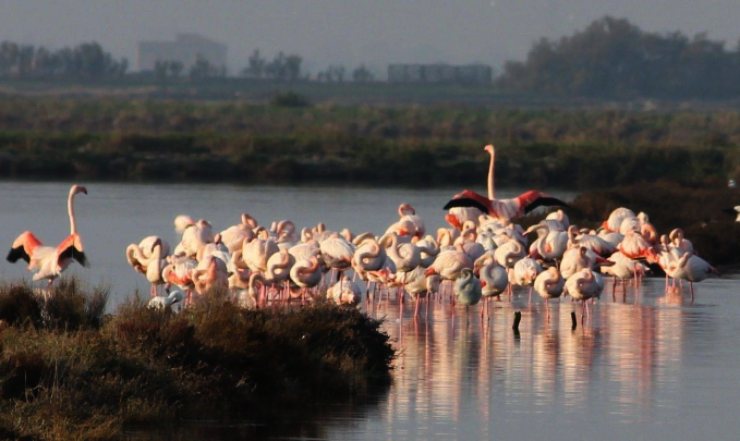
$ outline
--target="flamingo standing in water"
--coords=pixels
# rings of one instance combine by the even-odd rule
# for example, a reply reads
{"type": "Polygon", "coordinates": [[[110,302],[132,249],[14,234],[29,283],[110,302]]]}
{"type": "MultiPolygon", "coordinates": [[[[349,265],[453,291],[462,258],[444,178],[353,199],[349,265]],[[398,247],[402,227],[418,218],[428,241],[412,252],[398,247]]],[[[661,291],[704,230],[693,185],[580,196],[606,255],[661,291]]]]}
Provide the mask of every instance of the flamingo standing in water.
{"type": "Polygon", "coordinates": [[[12,263],[23,258],[28,264],[28,269],[36,272],[33,276],[33,281],[47,279],[50,286],[61,274],[74,259],[84,266],[88,266],[81,237],[77,232],[74,205],[75,196],[79,193],[87,194],[86,187],[74,184],[70,189],[68,196],[67,203],[70,226],[70,233],[57,247],[43,246],[41,241],[30,231],[24,231],[15,239],[7,256],[7,260],[12,263]]]}
{"type": "MultiPolygon", "coordinates": [[[[490,157],[487,183],[488,187],[488,198],[471,190],[466,189],[456,195],[444,206],[445,210],[458,207],[476,207],[482,212],[499,219],[508,220],[522,216],[540,206],[550,206],[554,205],[567,206],[563,201],[536,190],[530,190],[514,198],[506,199],[495,199],[494,173],[495,151],[493,144],[485,145],[485,151],[489,153],[490,157]]],[[[448,222],[454,225],[462,225],[461,221],[457,219],[455,214],[451,213],[447,217],[448,222]]]]}
{"type": "Polygon", "coordinates": [[[582,307],[581,322],[583,325],[585,316],[588,311],[586,301],[592,298],[598,298],[603,290],[604,284],[603,279],[600,274],[593,272],[590,268],[586,268],[580,270],[568,278],[565,283],[567,293],[576,301],[581,301],[582,307]]]}
{"type": "Polygon", "coordinates": [[[703,259],[689,252],[685,252],[679,259],[675,259],[668,263],[668,267],[664,268],[666,274],[675,279],[681,279],[689,281],[692,304],[694,300],[694,294],[693,283],[701,281],[705,279],[712,273],[719,274],[716,268],[715,268],[703,259]]]}
{"type": "Polygon", "coordinates": [[[552,298],[557,298],[561,296],[564,287],[565,281],[556,267],[553,266],[542,272],[537,276],[534,282],[534,288],[543,299],[546,313],[546,317],[549,322],[549,306],[548,301],[552,298]]]}

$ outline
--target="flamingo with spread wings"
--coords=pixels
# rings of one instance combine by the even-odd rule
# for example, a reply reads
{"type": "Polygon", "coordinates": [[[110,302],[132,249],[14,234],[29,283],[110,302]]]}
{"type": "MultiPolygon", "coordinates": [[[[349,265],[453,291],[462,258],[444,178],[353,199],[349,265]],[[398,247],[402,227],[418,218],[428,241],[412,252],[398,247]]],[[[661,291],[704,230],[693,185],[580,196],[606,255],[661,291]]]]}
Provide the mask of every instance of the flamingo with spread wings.
{"type": "Polygon", "coordinates": [[[86,187],[74,184],[70,189],[67,201],[70,229],[70,234],[56,247],[46,246],[30,231],[24,231],[15,239],[7,256],[9,262],[14,263],[21,259],[25,260],[28,264],[28,269],[34,273],[33,281],[47,279],[50,286],[74,259],[83,266],[87,266],[87,259],[85,255],[82,240],[76,229],[76,222],[74,208],[74,197],[79,193],[87,194],[86,187]]]}
{"type": "MultiPolygon", "coordinates": [[[[499,219],[508,220],[522,216],[540,206],[562,206],[567,207],[566,203],[558,199],[536,190],[530,190],[514,198],[500,199],[495,199],[494,173],[495,151],[493,145],[489,144],[484,148],[490,155],[488,178],[488,197],[467,189],[454,195],[450,201],[444,206],[445,211],[455,208],[470,207],[477,208],[482,212],[499,219]]],[[[462,224],[455,218],[455,214],[451,211],[447,218],[451,224],[462,224]]]]}

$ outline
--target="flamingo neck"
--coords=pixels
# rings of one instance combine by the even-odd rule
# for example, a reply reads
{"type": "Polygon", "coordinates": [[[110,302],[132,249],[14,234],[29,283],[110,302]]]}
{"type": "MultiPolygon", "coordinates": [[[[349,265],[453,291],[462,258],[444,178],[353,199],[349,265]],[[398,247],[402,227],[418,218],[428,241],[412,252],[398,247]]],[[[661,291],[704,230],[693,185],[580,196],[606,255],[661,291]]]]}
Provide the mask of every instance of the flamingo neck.
{"type": "Polygon", "coordinates": [[[493,200],[495,199],[494,174],[494,161],[495,163],[494,155],[490,153],[489,168],[487,178],[487,183],[488,199],[493,200]]]}
{"type": "Polygon", "coordinates": [[[70,192],[67,203],[68,207],[68,211],[70,226],[70,234],[73,235],[77,233],[76,227],[76,223],[74,207],[74,201],[75,193],[70,192]]]}

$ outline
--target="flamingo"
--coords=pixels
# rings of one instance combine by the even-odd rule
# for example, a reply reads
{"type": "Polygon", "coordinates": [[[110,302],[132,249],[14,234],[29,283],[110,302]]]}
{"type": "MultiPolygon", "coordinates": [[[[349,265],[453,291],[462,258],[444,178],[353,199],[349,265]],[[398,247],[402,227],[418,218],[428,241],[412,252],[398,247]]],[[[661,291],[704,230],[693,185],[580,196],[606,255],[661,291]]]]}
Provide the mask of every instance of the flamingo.
{"type": "Polygon", "coordinates": [[[316,286],[320,283],[323,274],[317,256],[310,256],[308,259],[297,259],[295,263],[290,270],[290,277],[294,284],[301,288],[301,298],[303,300],[308,289],[316,286]]]}
{"type": "Polygon", "coordinates": [[[648,259],[648,261],[657,262],[657,256],[652,248],[652,246],[638,231],[630,230],[626,232],[622,241],[617,248],[621,253],[630,258],[635,259],[643,257],[648,259]]]}
{"type": "Polygon", "coordinates": [[[244,241],[245,240],[251,241],[254,237],[254,233],[252,223],[250,223],[250,219],[254,220],[247,213],[242,213],[241,218],[241,223],[231,226],[220,232],[221,240],[231,253],[241,249],[244,241]]]}
{"type": "Polygon", "coordinates": [[[505,290],[509,283],[508,273],[505,268],[498,264],[495,260],[492,253],[488,252],[477,260],[474,265],[474,271],[478,272],[482,290],[482,295],[484,299],[484,311],[487,312],[491,297],[499,297],[505,290]]]}
{"type": "Polygon", "coordinates": [[[294,256],[289,253],[287,249],[283,249],[278,252],[273,254],[268,260],[265,274],[265,278],[268,283],[272,283],[277,289],[281,284],[285,284],[285,290],[288,291],[288,282],[290,278],[290,271],[296,260],[294,256]]]}
{"type": "Polygon", "coordinates": [[[565,283],[566,289],[569,295],[576,301],[580,301],[582,305],[581,323],[584,323],[584,317],[587,311],[586,300],[593,298],[598,298],[602,292],[604,284],[603,279],[600,274],[593,272],[590,268],[585,268],[570,276],[565,283]]]}
{"type": "Polygon", "coordinates": [[[611,212],[606,220],[602,223],[602,227],[606,230],[610,232],[619,232],[623,221],[626,218],[634,218],[636,217],[633,211],[627,208],[623,207],[618,207],[611,212]]]}
{"type": "Polygon", "coordinates": [[[414,318],[418,316],[419,302],[421,297],[428,296],[439,289],[440,277],[437,275],[426,276],[424,268],[418,267],[409,273],[405,283],[404,288],[415,301],[414,318]]]}
{"type": "Polygon", "coordinates": [[[67,204],[70,227],[70,233],[57,247],[43,246],[40,240],[30,231],[24,231],[15,239],[7,256],[9,262],[14,263],[21,259],[25,260],[28,264],[28,269],[36,272],[31,279],[35,281],[47,279],[49,287],[70,264],[74,260],[87,267],[87,262],[81,237],[77,232],[74,205],[75,196],[80,193],[87,194],[87,188],[76,184],[71,186],[68,195],[67,204]]]}
{"type": "Polygon", "coordinates": [[[443,280],[454,280],[458,278],[464,268],[472,268],[474,263],[464,251],[460,247],[452,249],[441,251],[432,264],[427,269],[425,273],[428,275],[439,274],[443,280]]]}
{"type": "MultiPolygon", "coordinates": [[[[201,219],[185,226],[180,243],[176,247],[175,254],[182,252],[189,256],[195,256],[200,248],[214,241],[214,236],[211,224],[205,220],[201,219]]],[[[177,221],[181,216],[176,217],[176,224],[177,226],[177,221]]]]}
{"type": "Polygon", "coordinates": [[[398,210],[399,220],[388,227],[385,234],[394,233],[402,237],[413,237],[420,238],[425,235],[425,227],[421,218],[417,215],[413,206],[407,203],[403,203],[399,205],[398,210]]]}
{"type": "Polygon", "coordinates": [[[710,273],[719,274],[716,268],[715,268],[703,259],[697,256],[692,253],[686,252],[679,259],[670,261],[667,268],[664,268],[666,274],[675,279],[681,279],[689,281],[692,303],[694,299],[694,294],[693,283],[702,281],[708,277],[710,273]]]}
{"type": "Polygon", "coordinates": [[[146,267],[145,276],[151,285],[150,294],[152,298],[157,297],[157,286],[166,282],[162,276],[163,263],[166,262],[163,257],[163,248],[165,246],[160,238],[156,238],[156,240],[152,243],[151,248],[150,259],[146,267]]]}
{"type": "Polygon", "coordinates": [[[568,229],[568,248],[582,246],[586,247],[591,250],[596,254],[600,256],[606,256],[610,255],[616,250],[618,245],[623,238],[619,233],[605,233],[614,236],[615,243],[608,241],[600,236],[587,231],[580,233],[576,227],[572,225],[568,229]]]}
{"type": "Polygon", "coordinates": [[[577,246],[579,247],[570,248],[565,252],[559,266],[560,272],[563,277],[567,279],[577,272],[583,269],[592,269],[596,262],[597,256],[591,250],[584,246],[577,246]]]}
{"type": "Polygon", "coordinates": [[[150,235],[142,239],[138,244],[134,243],[130,244],[126,249],[126,258],[128,263],[138,272],[145,275],[148,281],[152,284],[150,292],[152,298],[157,295],[156,286],[162,283],[161,272],[162,267],[161,260],[165,258],[169,253],[170,245],[158,236],[150,235]]]}
{"type": "Polygon", "coordinates": [[[420,254],[420,266],[426,268],[430,266],[440,252],[440,248],[438,244],[434,238],[430,235],[426,235],[421,239],[416,242],[415,245],[419,250],[420,254]]]}
{"type": "Polygon", "coordinates": [[[335,234],[335,235],[327,237],[319,242],[320,249],[322,258],[327,267],[334,268],[341,271],[350,267],[352,262],[352,258],[354,254],[354,245],[342,237],[335,234]]]}
{"type": "Polygon", "coordinates": [[[245,241],[242,247],[242,259],[249,269],[253,272],[258,272],[264,274],[267,269],[267,262],[269,258],[279,250],[277,245],[273,239],[269,239],[256,238],[249,242],[245,241]]]}
{"type": "Polygon", "coordinates": [[[193,281],[191,277],[191,271],[198,265],[196,260],[183,254],[169,256],[168,263],[162,271],[162,276],[166,283],[176,285],[185,291],[186,295],[185,305],[188,306],[192,303],[192,297],[193,281]]]}
{"type": "Polygon", "coordinates": [[[541,256],[543,260],[550,261],[560,259],[565,251],[569,240],[567,232],[561,231],[553,230],[549,224],[541,222],[529,228],[526,232],[528,233],[533,231],[537,231],[538,239],[532,245],[535,252],[529,255],[535,254],[541,256]]]}
{"type": "Polygon", "coordinates": [[[685,239],[683,230],[680,228],[675,228],[670,232],[669,237],[672,245],[676,248],[679,255],[683,255],[685,253],[693,253],[694,249],[693,244],[687,239],[685,239]]]}
{"type": "Polygon", "coordinates": [[[639,228],[640,233],[647,241],[653,245],[657,245],[659,237],[656,229],[650,221],[648,216],[645,212],[641,212],[637,214],[637,218],[639,222],[639,228]]]}
{"type": "Polygon", "coordinates": [[[512,284],[520,286],[530,286],[529,294],[531,303],[531,298],[532,286],[537,276],[542,270],[541,265],[535,260],[530,257],[524,257],[515,263],[512,272],[512,284]]]}
{"type": "Polygon", "coordinates": [[[414,244],[408,243],[399,243],[399,236],[395,232],[381,238],[380,243],[386,247],[386,254],[394,264],[398,273],[407,273],[419,266],[421,259],[421,255],[420,251],[414,244]]]}
{"type": "Polygon", "coordinates": [[[556,267],[551,267],[540,273],[536,278],[534,282],[534,289],[543,299],[545,303],[546,316],[549,321],[549,307],[548,303],[550,298],[557,298],[561,296],[565,283],[565,281],[556,267]]]}
{"type": "MultiPolygon", "coordinates": [[[[614,277],[613,288],[613,293],[616,288],[617,281],[629,279],[645,272],[647,270],[642,263],[625,255],[620,251],[616,251],[607,259],[615,264],[603,267],[602,271],[606,274],[612,275],[614,277]]],[[[625,288],[625,296],[626,294],[626,286],[625,288]]]]}
{"type": "Polygon", "coordinates": [[[328,299],[339,305],[355,306],[361,301],[361,293],[359,287],[345,276],[342,276],[338,282],[337,282],[328,289],[326,295],[328,299]]]}
{"type": "Polygon", "coordinates": [[[459,278],[455,280],[454,287],[454,292],[459,303],[467,307],[472,306],[478,303],[482,296],[482,292],[481,283],[478,279],[474,277],[472,268],[463,268],[459,278]]]}
{"type": "Polygon", "coordinates": [[[485,253],[485,248],[481,243],[477,242],[477,233],[475,227],[471,225],[470,227],[464,229],[459,237],[455,241],[455,245],[461,245],[465,253],[469,256],[471,260],[475,261],[485,253]]]}
{"type": "Polygon", "coordinates": [[[487,181],[488,185],[488,198],[471,190],[466,189],[454,195],[450,201],[444,206],[445,210],[456,207],[473,207],[496,218],[508,220],[522,216],[540,206],[549,206],[556,205],[567,207],[567,203],[536,190],[530,190],[514,198],[506,199],[495,199],[494,174],[495,150],[491,143],[483,148],[490,154],[489,168],[487,181]]]}
{"type": "Polygon", "coordinates": [[[196,267],[191,270],[191,277],[196,293],[202,296],[214,289],[228,289],[228,273],[226,263],[217,257],[211,255],[200,261],[196,267]]]}
{"type": "Polygon", "coordinates": [[[509,268],[513,268],[516,262],[527,254],[525,248],[519,241],[512,239],[499,246],[494,252],[495,260],[502,266],[509,268]]]}

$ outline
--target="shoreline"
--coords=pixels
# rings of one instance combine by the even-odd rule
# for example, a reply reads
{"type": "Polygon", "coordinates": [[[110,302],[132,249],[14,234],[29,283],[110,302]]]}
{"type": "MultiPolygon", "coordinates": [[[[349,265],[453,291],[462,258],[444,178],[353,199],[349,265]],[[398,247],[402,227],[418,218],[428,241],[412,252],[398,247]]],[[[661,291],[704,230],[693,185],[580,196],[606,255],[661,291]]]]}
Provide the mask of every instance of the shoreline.
{"type": "Polygon", "coordinates": [[[259,417],[280,409],[272,415],[280,417],[279,410],[317,401],[342,404],[386,390],[390,382],[390,364],[395,355],[377,321],[351,309],[322,305],[292,309],[241,310],[216,292],[181,314],[151,310],[138,301],[122,305],[114,316],[103,313],[107,292],[82,289],[76,280],[62,280],[53,289],[51,299],[43,306],[27,284],[0,286],[0,317],[4,323],[1,331],[0,434],[11,438],[48,439],[121,439],[127,427],[155,427],[190,418],[216,418],[247,414],[259,417]]]}

